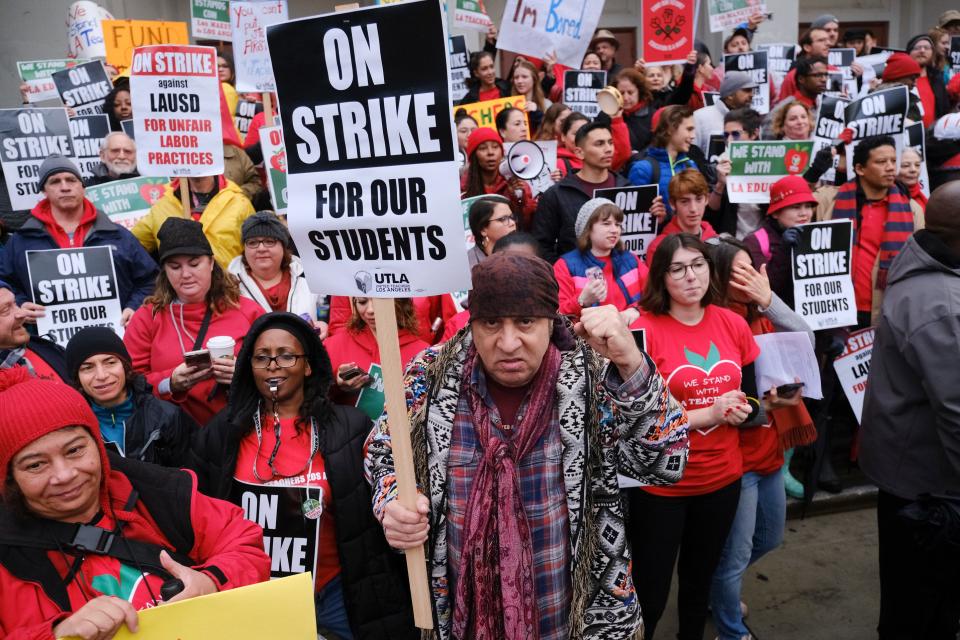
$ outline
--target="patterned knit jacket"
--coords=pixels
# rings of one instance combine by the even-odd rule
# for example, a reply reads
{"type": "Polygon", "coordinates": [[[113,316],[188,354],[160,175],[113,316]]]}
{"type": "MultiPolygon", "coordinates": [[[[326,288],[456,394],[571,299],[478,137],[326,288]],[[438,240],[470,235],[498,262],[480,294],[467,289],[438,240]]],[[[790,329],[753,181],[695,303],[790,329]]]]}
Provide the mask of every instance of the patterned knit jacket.
{"type": "MultiPolygon", "coordinates": [[[[643,622],[630,572],[631,552],[626,537],[626,523],[617,478],[619,473],[647,484],[665,485],[677,482],[682,476],[688,454],[687,417],[648,358],[650,377],[644,393],[636,399],[619,399],[607,387],[609,362],[578,339],[573,349],[563,352],[557,383],[557,411],[561,432],[565,489],[570,531],[572,594],[570,618],[570,639],[622,640],[639,637],[643,622]]],[[[431,501],[427,558],[437,630],[429,637],[449,640],[453,607],[447,585],[446,499],[447,465],[453,422],[462,385],[469,377],[463,366],[473,337],[468,326],[442,346],[425,350],[407,369],[405,387],[418,487],[431,501]]],[[[380,419],[367,444],[367,463],[373,487],[374,510],[381,519],[384,506],[396,496],[394,467],[385,416],[380,419]]],[[[610,373],[610,382],[620,383],[615,368],[610,373]]]]}

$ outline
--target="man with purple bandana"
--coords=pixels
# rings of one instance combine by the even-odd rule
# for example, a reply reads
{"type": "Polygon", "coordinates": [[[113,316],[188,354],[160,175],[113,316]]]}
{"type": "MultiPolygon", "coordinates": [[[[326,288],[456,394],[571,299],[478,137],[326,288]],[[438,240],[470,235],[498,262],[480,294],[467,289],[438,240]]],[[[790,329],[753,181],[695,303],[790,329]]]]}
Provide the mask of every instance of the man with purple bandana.
{"type": "Polygon", "coordinates": [[[425,351],[408,367],[405,384],[418,485],[422,490],[415,512],[398,504],[387,420],[382,417],[367,443],[374,507],[392,547],[405,550],[426,543],[434,610],[440,638],[508,639],[635,638],[642,632],[642,621],[630,572],[631,552],[625,536],[625,516],[619,495],[618,474],[646,484],[671,484],[681,479],[687,456],[687,418],[612,306],[586,309],[575,327],[558,314],[558,287],[549,264],[537,258],[496,253],[475,267],[469,301],[470,323],[448,342],[425,351]]]}

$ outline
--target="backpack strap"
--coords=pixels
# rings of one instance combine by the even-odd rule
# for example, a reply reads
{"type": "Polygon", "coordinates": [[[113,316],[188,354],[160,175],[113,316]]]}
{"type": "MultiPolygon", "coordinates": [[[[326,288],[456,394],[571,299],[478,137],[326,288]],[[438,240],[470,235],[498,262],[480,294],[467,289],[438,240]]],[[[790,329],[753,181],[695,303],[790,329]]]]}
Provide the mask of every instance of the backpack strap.
{"type": "Polygon", "coordinates": [[[758,242],[762,254],[769,263],[771,257],[771,253],[769,237],[767,230],[762,226],[757,229],[754,235],[758,242]]]}

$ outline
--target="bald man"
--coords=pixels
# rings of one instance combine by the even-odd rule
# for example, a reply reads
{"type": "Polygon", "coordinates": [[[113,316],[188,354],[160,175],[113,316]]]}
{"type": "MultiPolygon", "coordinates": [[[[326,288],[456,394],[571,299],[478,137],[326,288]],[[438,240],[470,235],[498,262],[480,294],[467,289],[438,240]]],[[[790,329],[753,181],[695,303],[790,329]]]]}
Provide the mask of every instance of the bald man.
{"type": "Polygon", "coordinates": [[[878,515],[881,604],[878,630],[880,638],[956,638],[960,616],[960,532],[930,523],[930,512],[952,513],[943,498],[923,499],[926,494],[954,493],[954,505],[960,505],[960,433],[960,222],[955,205],[960,199],[960,182],[949,182],[934,191],[926,208],[926,228],[911,235],[889,270],[887,288],[876,333],[862,419],[861,468],[879,486],[878,515]]]}

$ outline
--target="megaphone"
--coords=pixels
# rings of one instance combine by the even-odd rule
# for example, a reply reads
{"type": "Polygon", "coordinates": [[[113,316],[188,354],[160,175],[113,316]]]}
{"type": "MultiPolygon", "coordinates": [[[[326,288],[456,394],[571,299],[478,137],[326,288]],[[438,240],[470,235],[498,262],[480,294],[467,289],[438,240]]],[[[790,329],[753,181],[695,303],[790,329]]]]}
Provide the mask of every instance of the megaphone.
{"type": "Polygon", "coordinates": [[[545,159],[542,151],[536,143],[531,141],[521,140],[513,144],[508,150],[505,158],[501,163],[499,169],[500,174],[506,179],[513,177],[525,180],[531,180],[540,175],[545,165],[545,159]]]}

